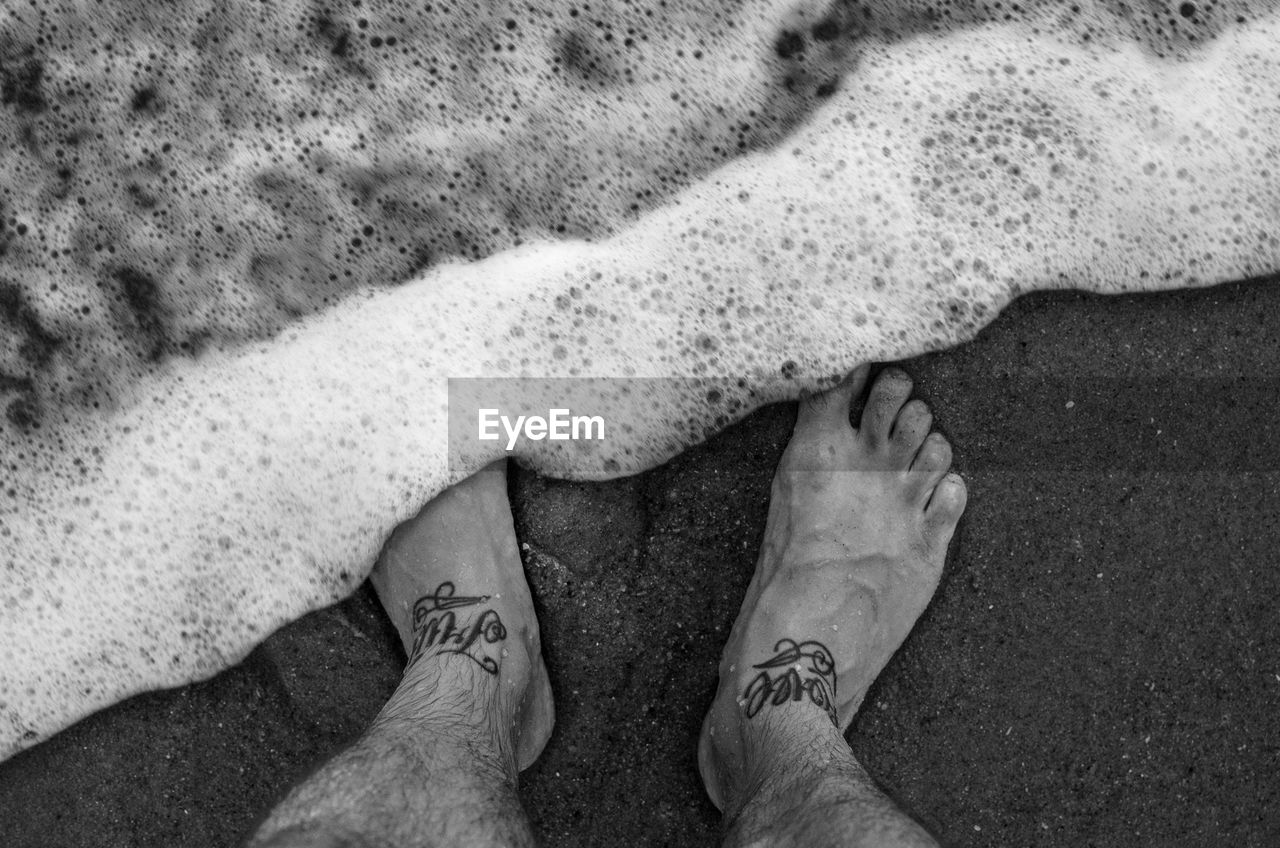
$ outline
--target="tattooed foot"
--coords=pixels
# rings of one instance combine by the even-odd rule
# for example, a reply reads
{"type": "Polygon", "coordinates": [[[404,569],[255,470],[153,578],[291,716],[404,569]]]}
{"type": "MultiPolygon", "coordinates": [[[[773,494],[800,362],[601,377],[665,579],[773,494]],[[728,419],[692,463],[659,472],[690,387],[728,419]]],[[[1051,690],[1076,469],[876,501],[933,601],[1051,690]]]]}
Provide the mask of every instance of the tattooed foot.
{"type": "Polygon", "coordinates": [[[439,728],[443,721],[491,732],[498,751],[522,770],[533,762],[549,738],[554,720],[552,696],[539,642],[539,631],[517,545],[506,487],[505,463],[495,464],[436,496],[418,516],[397,528],[383,550],[371,579],[407,650],[406,672],[392,714],[426,718],[439,728]]]}
{"type": "Polygon", "coordinates": [[[882,373],[871,390],[859,428],[849,424],[849,405],[866,384],[868,369],[864,365],[832,391],[801,401],[795,430],[774,477],[766,532],[756,570],[722,656],[719,690],[705,720],[699,748],[699,765],[709,795],[721,808],[762,765],[752,761],[764,729],[814,721],[833,722],[842,732],[847,728],[870,686],[924,609],[938,584],[949,540],[965,505],[966,491],[960,476],[948,473],[952,452],[944,436],[930,432],[932,417],[923,401],[908,400],[913,384],[904,372],[891,368],[882,373]]]}

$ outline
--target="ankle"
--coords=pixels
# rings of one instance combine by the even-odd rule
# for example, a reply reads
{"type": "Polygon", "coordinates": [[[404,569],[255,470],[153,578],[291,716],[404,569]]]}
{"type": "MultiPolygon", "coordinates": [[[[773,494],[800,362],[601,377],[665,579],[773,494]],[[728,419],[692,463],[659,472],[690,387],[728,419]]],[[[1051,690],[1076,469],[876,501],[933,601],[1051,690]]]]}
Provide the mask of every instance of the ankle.
{"type": "Polygon", "coordinates": [[[779,707],[767,709],[749,718],[736,703],[730,720],[720,722],[720,740],[711,742],[719,765],[726,821],[732,818],[747,805],[755,805],[763,799],[781,799],[797,791],[802,798],[817,782],[829,777],[847,778],[846,771],[860,769],[842,735],[825,711],[813,704],[790,703],[779,707]]]}
{"type": "MultiPolygon", "coordinates": [[[[412,747],[430,747],[435,755],[454,750],[462,757],[474,760],[487,771],[499,770],[504,778],[514,782],[517,772],[515,756],[520,702],[511,689],[466,656],[444,654],[422,658],[407,670],[400,684],[375,721],[382,730],[395,734],[412,747]]],[[[499,673],[505,676],[511,673],[504,667],[499,673]]]]}
{"type": "Polygon", "coordinates": [[[867,781],[867,774],[855,759],[840,732],[825,716],[813,709],[814,715],[798,720],[778,721],[772,718],[764,728],[753,728],[748,732],[755,743],[743,752],[741,773],[729,782],[732,786],[724,804],[724,822],[730,827],[752,813],[767,812],[769,816],[786,817],[787,811],[847,801],[851,789],[867,781]]]}
{"type": "Polygon", "coordinates": [[[815,845],[882,846],[882,841],[850,841],[853,834],[845,832],[842,824],[858,818],[857,810],[865,809],[870,793],[870,780],[850,756],[848,763],[837,761],[822,769],[802,766],[783,770],[755,786],[752,793],[725,807],[722,822],[725,846],[767,845],[780,846],[815,845]],[[815,836],[833,827],[840,835],[835,839],[815,836]]]}

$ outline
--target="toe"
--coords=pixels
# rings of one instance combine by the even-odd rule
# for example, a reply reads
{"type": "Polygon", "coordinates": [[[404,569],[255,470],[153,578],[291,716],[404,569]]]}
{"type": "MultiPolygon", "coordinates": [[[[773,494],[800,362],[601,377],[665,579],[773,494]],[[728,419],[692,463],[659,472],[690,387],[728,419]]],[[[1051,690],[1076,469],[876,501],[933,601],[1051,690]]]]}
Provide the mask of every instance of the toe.
{"type": "Polygon", "coordinates": [[[895,366],[884,370],[878,377],[871,389],[861,422],[860,433],[874,444],[882,444],[888,441],[893,424],[911,392],[913,384],[910,377],[903,371],[895,366]]]}
{"type": "Polygon", "coordinates": [[[822,430],[838,427],[848,428],[850,424],[849,419],[850,406],[854,397],[858,396],[865,386],[869,372],[870,364],[865,364],[851,371],[839,385],[825,392],[802,398],[800,402],[796,428],[797,432],[812,430],[822,430]]]}
{"type": "Polygon", "coordinates": [[[914,457],[928,435],[932,422],[932,414],[924,400],[914,399],[907,402],[900,411],[894,424],[890,442],[903,453],[907,463],[914,457]]]}
{"type": "Polygon", "coordinates": [[[956,524],[964,510],[967,500],[967,491],[964,481],[958,474],[948,473],[935,487],[926,509],[926,517],[936,541],[944,545],[949,541],[956,524]]]}
{"type": "Polygon", "coordinates": [[[911,466],[911,473],[917,477],[923,494],[926,498],[937,486],[950,467],[952,456],[952,449],[947,439],[940,433],[935,432],[929,434],[920,447],[911,466]]]}

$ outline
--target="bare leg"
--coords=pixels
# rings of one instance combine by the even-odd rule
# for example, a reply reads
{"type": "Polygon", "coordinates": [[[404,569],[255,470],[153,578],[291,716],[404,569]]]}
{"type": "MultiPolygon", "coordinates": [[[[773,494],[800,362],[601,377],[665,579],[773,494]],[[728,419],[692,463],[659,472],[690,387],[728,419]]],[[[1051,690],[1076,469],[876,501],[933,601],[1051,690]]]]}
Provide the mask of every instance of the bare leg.
{"type": "Polygon", "coordinates": [[[935,841],[877,790],[842,738],[870,686],[927,605],[940,576],[949,540],[965,504],[965,488],[959,476],[948,473],[951,447],[939,433],[929,434],[932,418],[922,401],[907,402],[912,385],[905,373],[890,368],[875,382],[858,430],[849,426],[849,403],[864,387],[868,371],[864,366],[831,392],[802,401],[795,431],[774,478],[768,522],[757,569],[722,656],[719,689],[705,721],[698,755],[708,794],[724,812],[727,846],[934,846],[935,841]]]}
{"type": "Polygon", "coordinates": [[[274,848],[350,846],[532,846],[532,835],[515,793],[517,773],[536,758],[549,737],[553,721],[551,694],[541,655],[537,624],[518,551],[506,491],[505,464],[500,462],[441,494],[416,518],[398,528],[387,543],[373,576],[379,596],[403,639],[409,660],[400,685],[363,738],[298,787],[275,809],[249,845],[274,848]]]}

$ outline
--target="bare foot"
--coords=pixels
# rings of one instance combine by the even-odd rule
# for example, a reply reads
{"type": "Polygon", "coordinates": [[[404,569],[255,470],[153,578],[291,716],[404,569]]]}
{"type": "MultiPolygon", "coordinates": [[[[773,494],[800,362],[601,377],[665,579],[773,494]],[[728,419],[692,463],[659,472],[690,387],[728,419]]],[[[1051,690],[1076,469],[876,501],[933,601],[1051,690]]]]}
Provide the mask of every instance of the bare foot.
{"type": "Polygon", "coordinates": [[[263,848],[293,848],[346,845],[533,845],[533,833],[516,794],[518,771],[533,762],[549,738],[553,722],[552,697],[540,651],[538,628],[518,551],[506,490],[505,463],[497,463],[435,497],[418,515],[397,528],[385,546],[371,578],[406,647],[408,662],[400,684],[363,736],[297,787],[275,808],[249,844],[263,848]]]}
{"type": "Polygon", "coordinates": [[[747,790],[762,726],[829,720],[844,733],[872,683],[921,614],[937,586],[949,541],[967,500],[961,477],[948,473],[952,450],[943,435],[929,432],[933,417],[922,400],[908,400],[913,383],[899,368],[886,369],[872,387],[859,429],[849,425],[849,404],[864,388],[869,370],[864,365],[832,391],[801,401],[795,430],[774,478],[765,536],[755,573],[721,658],[719,690],[705,720],[699,748],[699,768],[711,799],[723,810],[747,790]]]}
{"type": "Polygon", "coordinates": [[[538,626],[518,549],[507,492],[505,461],[498,462],[436,496],[419,515],[397,528],[388,541],[371,576],[383,605],[401,635],[408,657],[404,680],[385,714],[427,720],[437,729],[446,723],[485,730],[504,759],[522,771],[537,758],[549,738],[554,722],[553,698],[541,652],[538,626]]]}

